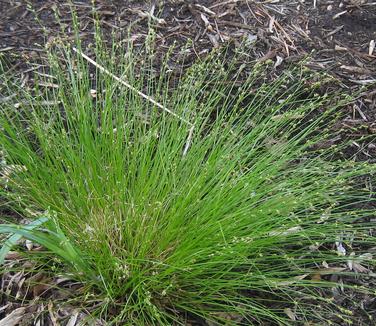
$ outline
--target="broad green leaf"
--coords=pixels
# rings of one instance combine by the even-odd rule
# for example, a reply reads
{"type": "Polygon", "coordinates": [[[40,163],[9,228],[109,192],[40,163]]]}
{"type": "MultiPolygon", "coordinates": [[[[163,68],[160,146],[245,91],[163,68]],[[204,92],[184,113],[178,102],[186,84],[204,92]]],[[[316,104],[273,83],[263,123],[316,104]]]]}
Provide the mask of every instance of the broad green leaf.
{"type": "MultiPolygon", "coordinates": [[[[23,235],[19,233],[14,233],[6,240],[0,250],[0,265],[4,263],[5,258],[7,254],[12,248],[12,247],[16,245],[19,240],[23,237],[23,235]]],[[[28,230],[32,230],[42,225],[49,220],[49,218],[44,216],[41,217],[24,226],[24,229],[28,230]]],[[[1,229],[1,224],[0,227],[1,229]]]]}

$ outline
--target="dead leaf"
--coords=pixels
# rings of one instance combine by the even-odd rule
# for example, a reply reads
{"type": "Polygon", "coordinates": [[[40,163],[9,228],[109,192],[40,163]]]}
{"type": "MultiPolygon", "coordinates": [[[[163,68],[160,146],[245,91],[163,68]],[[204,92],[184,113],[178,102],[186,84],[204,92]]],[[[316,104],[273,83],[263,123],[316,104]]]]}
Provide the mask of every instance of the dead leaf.
{"type": "Polygon", "coordinates": [[[194,6],[198,9],[200,9],[207,14],[212,15],[210,16],[215,16],[216,14],[215,12],[204,6],[199,4],[194,4],[194,6]]]}
{"type": "Polygon", "coordinates": [[[296,316],[294,312],[289,308],[285,308],[284,311],[284,312],[291,320],[296,321],[296,316]]]}
{"type": "Polygon", "coordinates": [[[75,311],[68,321],[66,325],[67,326],[75,326],[76,324],[79,313],[78,311],[75,311]]]}
{"type": "Polygon", "coordinates": [[[15,297],[17,299],[22,298],[20,297],[24,295],[23,287],[23,283],[24,284],[26,279],[24,276],[22,279],[21,278],[17,284],[18,289],[16,294],[15,297]]]}
{"type": "Polygon", "coordinates": [[[365,273],[369,271],[369,269],[354,261],[352,266],[354,271],[358,273],[365,273]]]}
{"type": "Polygon", "coordinates": [[[5,257],[5,260],[17,260],[21,258],[22,257],[20,253],[18,252],[13,251],[9,251],[5,257]]]}
{"type": "Polygon", "coordinates": [[[55,315],[54,311],[53,310],[53,305],[52,301],[49,301],[48,305],[48,309],[51,321],[53,325],[54,326],[59,326],[59,324],[56,316],[55,315]]]}
{"type": "Polygon", "coordinates": [[[274,25],[275,21],[275,17],[273,16],[272,16],[269,21],[269,24],[268,29],[269,33],[273,33],[274,25]]]}
{"type": "Polygon", "coordinates": [[[354,73],[369,75],[373,73],[370,70],[363,68],[355,66],[353,66],[341,65],[340,68],[341,69],[354,73]]]}
{"type": "Polygon", "coordinates": [[[1,320],[0,321],[0,326],[15,326],[21,321],[25,314],[26,310],[26,308],[25,307],[21,307],[14,310],[7,316],[1,320]]]}
{"type": "Polygon", "coordinates": [[[48,284],[52,281],[48,279],[44,279],[40,284],[37,284],[32,288],[33,292],[33,298],[41,296],[43,294],[51,288],[52,288],[52,285],[50,284],[48,284]]]}

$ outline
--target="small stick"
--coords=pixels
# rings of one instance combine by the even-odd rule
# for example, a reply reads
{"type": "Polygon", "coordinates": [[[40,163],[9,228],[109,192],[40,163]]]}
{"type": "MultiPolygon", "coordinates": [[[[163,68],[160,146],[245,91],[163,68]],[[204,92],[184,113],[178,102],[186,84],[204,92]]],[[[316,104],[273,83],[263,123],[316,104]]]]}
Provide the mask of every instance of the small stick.
{"type": "Polygon", "coordinates": [[[110,76],[117,81],[131,90],[135,92],[142,97],[161,109],[169,113],[191,126],[193,126],[193,124],[170,110],[161,104],[155,101],[154,99],[138,90],[125,81],[113,74],[108,70],[80,51],[74,47],[73,48],[74,51],[79,54],[85,59],[100,70],[101,71],[110,76]]]}
{"type": "Polygon", "coordinates": [[[155,101],[154,99],[138,90],[125,81],[113,74],[108,70],[83,53],[79,50],[73,47],[74,52],[78,53],[80,55],[86,60],[97,68],[104,73],[110,76],[117,81],[131,90],[135,92],[142,97],[158,107],[172,115],[191,126],[185,146],[183,152],[184,157],[187,153],[189,148],[192,140],[194,128],[194,124],[183,118],[178,115],[161,104],[155,101]]]}
{"type": "Polygon", "coordinates": [[[183,155],[184,157],[187,153],[190,146],[191,141],[193,136],[194,127],[195,127],[193,124],[189,131],[188,137],[183,151],[183,155]]]}

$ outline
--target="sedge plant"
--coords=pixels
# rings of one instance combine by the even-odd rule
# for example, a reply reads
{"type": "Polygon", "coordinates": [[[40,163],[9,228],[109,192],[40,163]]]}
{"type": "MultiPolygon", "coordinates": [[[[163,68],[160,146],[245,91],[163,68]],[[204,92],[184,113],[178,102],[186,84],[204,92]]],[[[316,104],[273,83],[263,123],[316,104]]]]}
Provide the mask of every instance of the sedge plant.
{"type": "MultiPolygon", "coordinates": [[[[115,42],[108,50],[98,38],[95,46],[91,48],[91,58],[110,72],[133,86],[132,90],[87,61],[81,54],[87,50],[76,40],[77,53],[60,43],[49,48],[49,72],[36,76],[32,87],[21,87],[6,71],[2,75],[1,94],[6,100],[0,104],[0,140],[3,163],[1,195],[8,208],[29,219],[31,224],[16,224],[11,221],[0,225],[0,233],[9,236],[2,249],[3,255],[21,236],[41,245],[47,250],[43,254],[60,261],[60,269],[84,284],[89,294],[102,298],[103,302],[95,312],[110,323],[125,325],[184,325],[190,320],[229,325],[262,325],[268,322],[278,325],[288,325],[326,318],[335,310],[335,303],[321,294],[335,286],[326,275],[349,275],[348,260],[372,265],[374,260],[361,261],[362,249],[375,243],[368,236],[373,194],[363,178],[374,176],[374,166],[343,157],[340,152],[347,144],[333,141],[336,131],[332,127],[340,117],[339,108],[349,101],[348,97],[337,94],[320,93],[317,88],[323,81],[301,64],[288,69],[275,78],[265,79],[272,68],[268,62],[239,64],[245,53],[224,54],[220,50],[199,61],[178,78],[172,74],[169,57],[157,64],[150,40],[142,52],[115,42]],[[160,108],[134,91],[142,92],[159,103],[160,108]],[[322,311],[315,309],[319,301],[322,311]]],[[[341,324],[345,312],[338,310],[341,324]]]]}

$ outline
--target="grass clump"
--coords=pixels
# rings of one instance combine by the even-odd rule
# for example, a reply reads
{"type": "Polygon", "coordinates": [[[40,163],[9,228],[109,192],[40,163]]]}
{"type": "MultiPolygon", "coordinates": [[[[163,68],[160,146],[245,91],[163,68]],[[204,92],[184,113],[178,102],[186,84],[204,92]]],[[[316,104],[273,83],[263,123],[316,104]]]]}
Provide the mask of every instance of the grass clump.
{"type": "Polygon", "coordinates": [[[366,218],[372,213],[366,206],[374,195],[362,181],[362,177],[374,173],[373,167],[363,163],[341,159],[341,145],[323,146],[331,141],[330,125],[338,119],[338,107],[349,99],[316,94],[314,75],[301,66],[286,71],[270,82],[264,79],[269,64],[236,65],[237,59],[229,60],[219,53],[213,53],[207,60],[196,63],[173,88],[167,58],[157,71],[148,47],[143,60],[137,60],[130,46],[125,53],[116,44],[107,52],[98,41],[94,57],[98,63],[174,112],[178,117],[162,110],[86,62],[80,55],[60,46],[50,52],[49,87],[37,79],[33,89],[23,88],[3,73],[3,95],[17,94],[17,101],[1,102],[0,141],[7,170],[3,171],[2,196],[7,198],[7,206],[34,221],[43,216],[44,225],[32,227],[9,224],[0,225],[1,233],[19,234],[43,245],[49,251],[46,255],[59,259],[61,271],[68,270],[71,275],[85,284],[88,292],[104,300],[97,313],[110,322],[121,324],[144,325],[184,324],[191,318],[219,324],[262,324],[267,321],[283,325],[310,320],[315,313],[315,303],[321,300],[328,311],[336,308],[330,301],[320,297],[320,289],[334,286],[323,275],[344,272],[347,261],[359,257],[361,251],[350,257],[336,250],[339,245],[348,250],[368,241],[366,218]],[[194,124],[192,137],[188,136],[194,124]]]}

